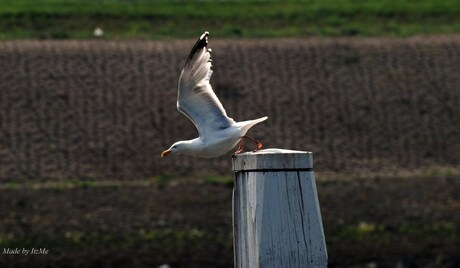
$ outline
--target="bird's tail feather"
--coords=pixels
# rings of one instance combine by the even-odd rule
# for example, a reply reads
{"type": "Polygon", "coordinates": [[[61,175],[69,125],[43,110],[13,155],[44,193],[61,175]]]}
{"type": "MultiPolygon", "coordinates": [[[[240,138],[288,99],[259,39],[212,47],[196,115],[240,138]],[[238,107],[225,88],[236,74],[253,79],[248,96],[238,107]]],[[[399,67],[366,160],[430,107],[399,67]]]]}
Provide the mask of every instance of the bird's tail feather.
{"type": "Polygon", "coordinates": [[[236,124],[242,131],[244,136],[248,130],[255,125],[268,119],[268,117],[267,116],[260,118],[246,121],[238,122],[236,124]]]}

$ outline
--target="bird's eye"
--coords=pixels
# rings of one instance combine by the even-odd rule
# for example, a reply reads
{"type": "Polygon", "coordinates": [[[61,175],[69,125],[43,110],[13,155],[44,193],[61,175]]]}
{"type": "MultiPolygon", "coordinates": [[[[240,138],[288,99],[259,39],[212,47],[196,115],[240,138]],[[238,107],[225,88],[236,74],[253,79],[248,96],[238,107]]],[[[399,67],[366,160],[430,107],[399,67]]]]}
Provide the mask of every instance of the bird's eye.
{"type": "Polygon", "coordinates": [[[178,147],[176,146],[175,144],[172,148],[174,149],[178,147]]]}

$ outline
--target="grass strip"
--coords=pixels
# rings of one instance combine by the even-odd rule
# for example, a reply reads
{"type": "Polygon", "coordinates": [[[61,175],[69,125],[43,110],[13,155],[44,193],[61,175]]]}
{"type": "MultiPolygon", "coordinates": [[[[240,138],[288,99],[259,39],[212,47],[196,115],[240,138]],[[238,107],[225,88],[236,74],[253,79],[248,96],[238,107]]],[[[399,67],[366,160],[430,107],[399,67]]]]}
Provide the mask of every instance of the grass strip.
{"type": "Polygon", "coordinates": [[[95,38],[93,32],[96,27],[101,27],[104,31],[103,39],[159,39],[195,37],[203,31],[208,29],[215,36],[222,38],[293,37],[320,36],[406,36],[426,34],[451,34],[460,32],[460,2],[456,0],[439,1],[431,0],[412,1],[408,0],[362,1],[343,0],[331,1],[310,0],[302,1],[221,1],[135,1],[107,0],[99,1],[39,0],[35,1],[20,0],[16,1],[1,1],[0,6],[0,39],[40,38],[45,39],[88,39],[95,38]]]}

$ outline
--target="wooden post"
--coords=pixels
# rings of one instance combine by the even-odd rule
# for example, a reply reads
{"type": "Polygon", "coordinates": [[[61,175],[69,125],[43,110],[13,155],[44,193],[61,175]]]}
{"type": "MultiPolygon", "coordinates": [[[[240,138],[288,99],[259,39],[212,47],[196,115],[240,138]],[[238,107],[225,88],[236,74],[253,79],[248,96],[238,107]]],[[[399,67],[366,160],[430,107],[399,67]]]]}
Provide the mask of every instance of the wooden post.
{"type": "Polygon", "coordinates": [[[244,153],[233,157],[233,169],[235,173],[235,183],[233,195],[233,216],[235,267],[242,268],[273,267],[288,268],[327,267],[327,253],[313,169],[313,158],[311,152],[296,151],[280,149],[268,149],[256,152],[244,153]]]}

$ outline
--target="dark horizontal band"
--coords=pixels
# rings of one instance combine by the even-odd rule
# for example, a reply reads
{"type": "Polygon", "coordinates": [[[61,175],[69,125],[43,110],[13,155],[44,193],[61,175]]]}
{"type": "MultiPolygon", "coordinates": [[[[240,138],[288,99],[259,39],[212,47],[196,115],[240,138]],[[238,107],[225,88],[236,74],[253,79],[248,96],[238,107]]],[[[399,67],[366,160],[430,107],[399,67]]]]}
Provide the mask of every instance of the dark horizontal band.
{"type": "Polygon", "coordinates": [[[244,172],[299,172],[303,171],[306,172],[313,171],[313,168],[300,168],[292,169],[286,168],[288,169],[247,169],[234,171],[235,173],[244,172]]]}

